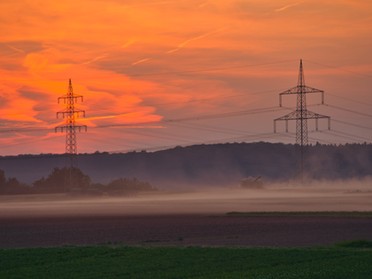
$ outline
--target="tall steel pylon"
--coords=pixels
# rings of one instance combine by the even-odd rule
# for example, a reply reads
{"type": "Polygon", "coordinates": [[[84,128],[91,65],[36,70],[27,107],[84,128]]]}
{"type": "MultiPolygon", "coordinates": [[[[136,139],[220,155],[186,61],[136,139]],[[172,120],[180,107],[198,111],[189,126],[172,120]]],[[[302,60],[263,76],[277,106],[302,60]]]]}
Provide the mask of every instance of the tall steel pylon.
{"type": "Polygon", "coordinates": [[[58,119],[61,115],[65,120],[65,124],[55,127],[55,132],[66,132],[66,138],[65,153],[70,155],[70,167],[73,168],[73,157],[77,152],[77,148],[76,131],[80,132],[83,128],[83,130],[87,131],[87,125],[76,125],[76,118],[81,116],[85,117],[85,111],[75,108],[75,104],[80,100],[83,101],[83,95],[74,95],[71,79],[69,79],[68,91],[66,95],[58,98],[58,104],[63,100],[65,106],[65,110],[56,112],[58,113],[56,115],[58,119]]]}
{"type": "Polygon", "coordinates": [[[316,129],[318,132],[318,119],[328,119],[328,130],[330,130],[330,117],[325,115],[318,114],[307,110],[306,99],[306,94],[313,93],[321,93],[321,103],[324,104],[324,91],[316,88],[306,86],[305,83],[304,73],[302,60],[301,58],[300,63],[298,79],[298,84],[294,87],[279,94],[279,104],[282,108],[282,95],[296,95],[297,99],[296,110],[288,114],[278,118],[274,119],[274,133],[276,133],[276,121],[285,121],[286,127],[286,132],[288,132],[288,121],[292,120],[296,120],[296,144],[300,146],[301,157],[300,160],[300,171],[301,179],[303,179],[304,151],[304,146],[308,145],[308,130],[307,119],[315,119],[316,129]]]}
{"type": "Polygon", "coordinates": [[[76,131],[80,132],[83,128],[87,132],[87,125],[76,125],[76,118],[81,116],[85,117],[85,111],[75,108],[75,104],[79,100],[83,101],[83,95],[74,95],[71,79],[69,79],[69,82],[67,94],[63,96],[58,98],[58,104],[62,99],[65,105],[65,110],[56,112],[57,119],[60,116],[65,119],[65,124],[55,127],[55,132],[66,132],[66,139],[65,152],[69,157],[69,168],[65,178],[65,190],[74,188],[73,168],[74,166],[74,155],[77,154],[77,148],[76,131]]]}

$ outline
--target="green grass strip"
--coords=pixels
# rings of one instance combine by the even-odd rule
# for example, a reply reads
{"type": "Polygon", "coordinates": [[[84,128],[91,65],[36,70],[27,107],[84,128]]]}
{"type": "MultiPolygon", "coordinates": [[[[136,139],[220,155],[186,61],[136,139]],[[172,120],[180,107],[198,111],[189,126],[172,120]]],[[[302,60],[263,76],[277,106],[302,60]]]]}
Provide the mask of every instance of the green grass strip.
{"type": "Polygon", "coordinates": [[[360,240],[356,240],[352,241],[348,241],[340,242],[336,244],[336,247],[351,248],[365,248],[372,249],[372,241],[360,240]]]}
{"type": "Polygon", "coordinates": [[[187,247],[130,247],[94,246],[92,247],[70,247],[23,249],[10,249],[0,250],[0,278],[94,278],[149,278],[153,279],[182,278],[231,278],[290,279],[339,278],[337,279],[372,278],[372,249],[334,247],[320,248],[219,248],[187,247]]]}

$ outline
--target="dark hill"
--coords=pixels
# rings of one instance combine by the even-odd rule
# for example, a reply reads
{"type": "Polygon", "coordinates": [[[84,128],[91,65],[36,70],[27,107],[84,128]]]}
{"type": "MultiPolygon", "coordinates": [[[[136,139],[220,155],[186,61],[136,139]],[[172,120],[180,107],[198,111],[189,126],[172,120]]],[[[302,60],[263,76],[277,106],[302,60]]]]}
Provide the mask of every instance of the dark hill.
{"type": "MultiPolygon", "coordinates": [[[[298,146],[278,143],[276,144],[259,142],[260,143],[239,143],[189,146],[154,152],[135,152],[116,154],[103,153],[81,154],[76,157],[77,166],[95,182],[107,182],[120,177],[133,177],[150,182],[157,187],[176,187],[183,184],[192,185],[202,184],[209,185],[237,185],[242,178],[250,176],[261,176],[268,181],[282,181],[294,178],[298,174],[299,156],[298,146]]],[[[333,145],[323,145],[307,146],[305,152],[305,168],[307,176],[317,179],[334,179],[361,178],[372,175],[372,144],[348,144],[339,146],[333,145]]],[[[63,155],[47,155],[25,155],[0,157],[0,169],[4,170],[8,177],[15,177],[24,182],[31,183],[42,176],[46,176],[56,167],[62,167],[68,165],[68,159],[63,155]]]]}

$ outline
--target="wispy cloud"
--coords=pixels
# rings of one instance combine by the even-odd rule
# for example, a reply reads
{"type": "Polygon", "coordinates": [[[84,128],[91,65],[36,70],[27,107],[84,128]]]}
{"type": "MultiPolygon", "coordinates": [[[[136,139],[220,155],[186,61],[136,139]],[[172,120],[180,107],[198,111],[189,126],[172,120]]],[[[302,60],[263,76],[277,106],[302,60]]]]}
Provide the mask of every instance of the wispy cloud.
{"type": "Polygon", "coordinates": [[[102,55],[95,57],[94,58],[82,63],[84,65],[90,64],[103,59],[107,57],[107,54],[102,54],[102,55]]]}
{"type": "Polygon", "coordinates": [[[84,65],[88,64],[98,61],[107,57],[107,54],[103,54],[103,55],[98,56],[94,58],[82,63],[82,64],[86,64],[84,65]]]}
{"type": "Polygon", "coordinates": [[[152,59],[150,58],[143,58],[145,59],[141,59],[132,63],[131,65],[134,66],[148,61],[152,59]]]}
{"type": "Polygon", "coordinates": [[[21,53],[25,53],[25,51],[21,49],[10,45],[6,45],[9,49],[14,50],[16,52],[21,53]]]}
{"type": "Polygon", "coordinates": [[[276,12],[282,12],[286,10],[294,7],[299,5],[303,3],[305,1],[302,1],[298,2],[286,5],[281,7],[274,10],[276,12]]]}
{"type": "MultiPolygon", "coordinates": [[[[191,38],[184,41],[179,44],[178,45],[176,48],[166,51],[165,54],[171,54],[181,50],[182,49],[192,42],[203,39],[208,37],[222,32],[226,30],[227,28],[228,27],[223,27],[217,29],[191,38]]],[[[130,64],[133,66],[147,62],[153,60],[153,57],[149,57],[141,59],[140,59],[130,64]]]]}
{"type": "Polygon", "coordinates": [[[190,43],[194,41],[202,39],[207,37],[210,36],[214,35],[226,30],[227,28],[228,27],[223,27],[216,30],[211,31],[207,33],[196,36],[192,38],[186,40],[181,43],[176,47],[178,48],[172,49],[166,52],[168,54],[176,52],[180,50],[190,43]]]}

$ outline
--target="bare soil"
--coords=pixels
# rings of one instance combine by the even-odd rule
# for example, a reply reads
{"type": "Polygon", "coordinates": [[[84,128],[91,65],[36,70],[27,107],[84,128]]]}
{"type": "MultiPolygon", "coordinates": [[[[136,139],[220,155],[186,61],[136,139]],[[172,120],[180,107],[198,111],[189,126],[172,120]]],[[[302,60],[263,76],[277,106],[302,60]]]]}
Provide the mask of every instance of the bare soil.
{"type": "Polygon", "coordinates": [[[372,193],[367,189],[352,191],[336,188],[326,190],[322,187],[315,189],[300,189],[290,190],[281,188],[259,191],[216,191],[200,193],[172,193],[126,198],[67,199],[61,196],[0,197],[0,248],[31,247],[42,247],[68,245],[86,245],[109,244],[131,245],[214,246],[266,246],[291,247],[329,245],[342,241],[363,239],[372,241],[372,218],[367,216],[347,216],[343,215],[321,216],[286,215],[250,216],[227,216],[226,212],[237,211],[246,212],[265,211],[372,211],[372,193]]]}
{"type": "Polygon", "coordinates": [[[363,239],[372,241],[372,218],[334,217],[269,216],[253,217],[247,217],[216,215],[153,215],[143,216],[138,215],[134,216],[96,216],[74,217],[70,216],[23,218],[0,218],[0,248],[27,247],[39,247],[69,245],[115,244],[128,245],[175,245],[188,246],[192,245],[205,246],[271,246],[286,247],[328,245],[342,241],[363,239]]]}

